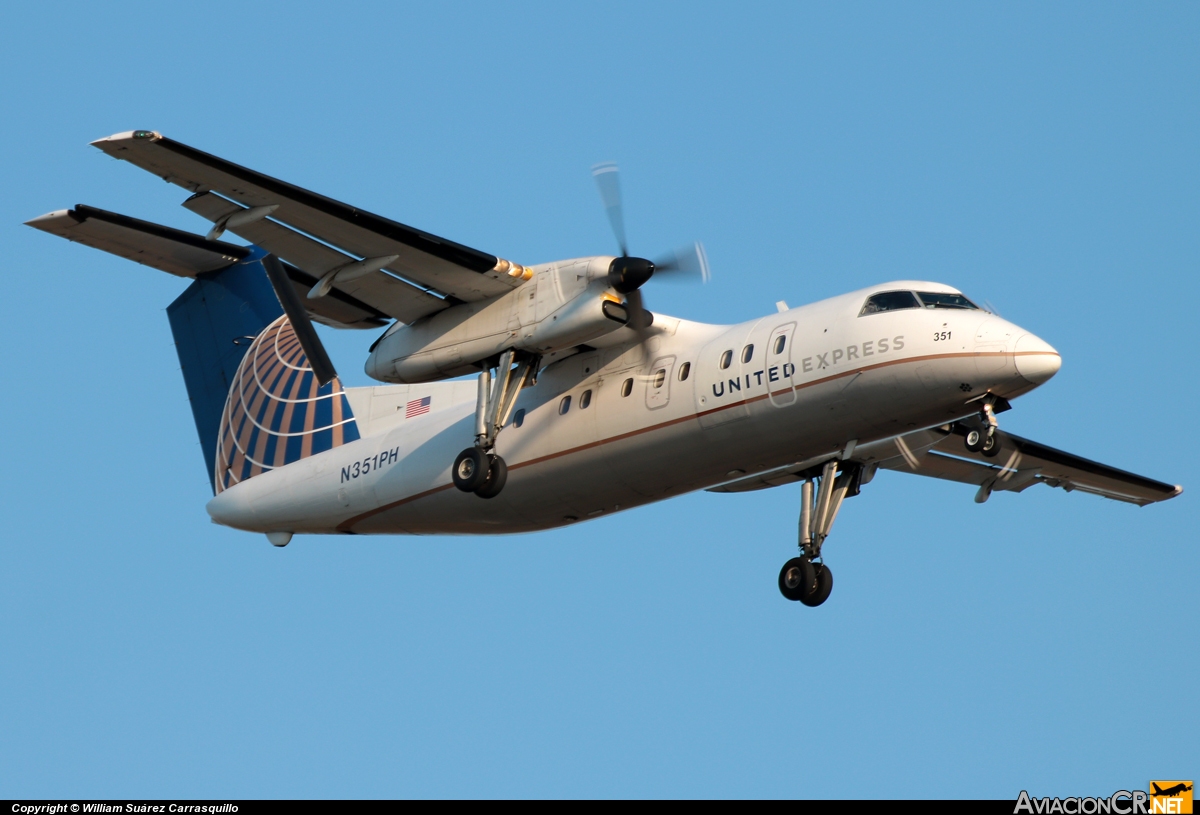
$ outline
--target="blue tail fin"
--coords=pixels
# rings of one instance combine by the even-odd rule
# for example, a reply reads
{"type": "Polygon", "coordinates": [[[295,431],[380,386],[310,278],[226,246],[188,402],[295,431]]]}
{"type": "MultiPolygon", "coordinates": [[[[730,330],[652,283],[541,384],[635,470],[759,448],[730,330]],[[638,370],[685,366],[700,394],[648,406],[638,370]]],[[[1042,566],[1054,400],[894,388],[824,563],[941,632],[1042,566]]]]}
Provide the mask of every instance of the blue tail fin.
{"type": "Polygon", "coordinates": [[[213,491],[218,492],[255,475],[357,439],[360,435],[338,378],[319,387],[267,277],[261,261],[263,253],[257,250],[244,260],[215,272],[200,275],[167,309],[213,491]]]}

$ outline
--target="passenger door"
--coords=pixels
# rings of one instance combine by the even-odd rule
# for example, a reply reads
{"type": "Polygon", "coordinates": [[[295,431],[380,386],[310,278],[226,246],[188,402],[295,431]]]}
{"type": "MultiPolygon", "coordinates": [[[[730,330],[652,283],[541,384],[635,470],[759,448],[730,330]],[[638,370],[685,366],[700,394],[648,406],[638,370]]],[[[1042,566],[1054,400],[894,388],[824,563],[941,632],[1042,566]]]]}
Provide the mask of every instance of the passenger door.
{"type": "Polygon", "coordinates": [[[777,407],[782,407],[793,404],[797,398],[793,384],[794,367],[791,353],[794,332],[796,325],[793,321],[774,328],[770,336],[766,351],[766,371],[768,382],[768,393],[771,404],[777,407]]]}
{"type": "Polygon", "coordinates": [[[650,367],[646,391],[646,407],[652,410],[664,407],[668,404],[670,396],[670,390],[676,358],[675,356],[667,356],[655,360],[650,367]]]}

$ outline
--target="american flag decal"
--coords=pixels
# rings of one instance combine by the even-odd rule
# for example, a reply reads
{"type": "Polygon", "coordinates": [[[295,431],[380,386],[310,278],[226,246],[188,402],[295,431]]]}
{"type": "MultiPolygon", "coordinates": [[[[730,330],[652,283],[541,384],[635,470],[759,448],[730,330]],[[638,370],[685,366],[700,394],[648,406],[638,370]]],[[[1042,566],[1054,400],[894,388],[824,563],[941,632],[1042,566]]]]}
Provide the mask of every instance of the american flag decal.
{"type": "Polygon", "coordinates": [[[406,419],[421,415],[429,412],[431,403],[431,396],[426,396],[420,399],[412,400],[407,402],[405,414],[406,419]]]}

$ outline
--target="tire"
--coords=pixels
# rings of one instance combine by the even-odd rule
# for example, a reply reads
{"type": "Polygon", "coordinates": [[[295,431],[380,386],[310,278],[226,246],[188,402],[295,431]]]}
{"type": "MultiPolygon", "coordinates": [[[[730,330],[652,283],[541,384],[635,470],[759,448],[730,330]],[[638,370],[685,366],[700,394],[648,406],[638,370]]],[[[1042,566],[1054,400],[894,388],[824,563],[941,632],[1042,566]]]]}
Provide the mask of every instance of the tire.
{"type": "Polygon", "coordinates": [[[997,456],[1001,450],[1002,446],[998,436],[993,435],[986,438],[982,446],[980,451],[984,456],[991,457],[997,456]]]}
{"type": "Polygon", "coordinates": [[[787,561],[781,569],[778,580],[779,589],[785,598],[792,601],[798,601],[813,588],[815,581],[815,574],[813,565],[807,557],[796,557],[787,561]]]}
{"type": "Polygon", "coordinates": [[[480,449],[472,447],[461,452],[456,459],[452,468],[452,477],[455,487],[464,492],[474,492],[482,486],[488,477],[489,463],[486,456],[480,449]]]}
{"type": "Polygon", "coordinates": [[[488,456],[489,464],[487,477],[485,481],[475,492],[481,498],[489,499],[498,495],[504,487],[507,479],[507,466],[502,457],[495,455],[488,456]]]}
{"type": "Polygon", "coordinates": [[[986,437],[983,431],[973,428],[968,428],[965,437],[965,447],[970,453],[979,452],[983,447],[986,437]]]}
{"type": "Polygon", "coordinates": [[[814,590],[807,596],[800,599],[803,604],[810,607],[820,606],[828,599],[833,587],[833,580],[832,573],[828,566],[822,563],[813,567],[816,573],[814,590]]]}

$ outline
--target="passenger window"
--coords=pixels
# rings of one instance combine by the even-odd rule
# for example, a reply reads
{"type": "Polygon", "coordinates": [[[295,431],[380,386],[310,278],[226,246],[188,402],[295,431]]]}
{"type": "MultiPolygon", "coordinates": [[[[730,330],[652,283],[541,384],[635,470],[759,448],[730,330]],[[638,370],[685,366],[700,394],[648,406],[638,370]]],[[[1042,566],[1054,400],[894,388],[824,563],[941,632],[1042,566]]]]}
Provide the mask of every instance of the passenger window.
{"type": "Polygon", "coordinates": [[[633,385],[633,379],[628,377],[623,383],[621,389],[621,397],[628,397],[631,393],[633,385]]]}
{"type": "Polygon", "coordinates": [[[781,335],[776,338],[773,349],[774,354],[777,355],[781,354],[785,348],[786,342],[786,335],[781,335]]]}
{"type": "Polygon", "coordinates": [[[732,359],[732,350],[727,350],[721,355],[719,366],[722,369],[726,369],[730,366],[732,359]]]}
{"type": "Polygon", "coordinates": [[[522,408],[516,411],[513,418],[513,427],[517,428],[522,427],[525,416],[525,409],[522,408]]]}
{"type": "Polygon", "coordinates": [[[653,382],[653,388],[658,389],[662,387],[666,378],[666,369],[661,369],[657,371],[656,370],[653,382]]]}
{"type": "Polygon", "coordinates": [[[681,365],[679,370],[678,377],[679,381],[686,381],[690,373],[690,362],[686,362],[681,365]]]}
{"type": "Polygon", "coordinates": [[[558,414],[563,415],[569,411],[571,403],[571,396],[567,395],[561,399],[558,414]]]}
{"type": "Polygon", "coordinates": [[[753,356],[754,348],[754,344],[749,344],[744,347],[741,357],[741,362],[744,364],[750,362],[753,356]]]}
{"type": "Polygon", "coordinates": [[[859,316],[881,312],[915,308],[919,308],[920,304],[913,293],[909,291],[896,291],[876,294],[869,297],[859,316]]]}
{"type": "Polygon", "coordinates": [[[586,409],[590,404],[592,396],[592,390],[585,390],[581,396],[579,405],[580,409],[586,409]]]}
{"type": "Polygon", "coordinates": [[[918,296],[926,308],[973,309],[978,310],[977,306],[963,295],[955,293],[940,293],[918,292],[918,296]]]}

